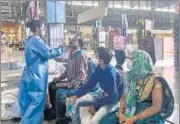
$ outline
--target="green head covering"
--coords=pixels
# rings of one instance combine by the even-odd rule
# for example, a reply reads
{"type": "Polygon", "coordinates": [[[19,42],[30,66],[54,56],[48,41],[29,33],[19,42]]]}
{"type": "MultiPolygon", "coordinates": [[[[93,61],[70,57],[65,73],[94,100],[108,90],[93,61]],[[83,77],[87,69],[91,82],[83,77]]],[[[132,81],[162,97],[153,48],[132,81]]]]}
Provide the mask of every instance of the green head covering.
{"type": "Polygon", "coordinates": [[[132,57],[133,65],[129,72],[128,71],[126,77],[125,90],[126,106],[125,116],[127,117],[131,117],[134,116],[136,109],[136,100],[137,98],[136,85],[138,81],[138,79],[150,73],[152,73],[153,69],[152,71],[153,64],[150,56],[147,52],[139,50],[132,52],[132,57]]]}

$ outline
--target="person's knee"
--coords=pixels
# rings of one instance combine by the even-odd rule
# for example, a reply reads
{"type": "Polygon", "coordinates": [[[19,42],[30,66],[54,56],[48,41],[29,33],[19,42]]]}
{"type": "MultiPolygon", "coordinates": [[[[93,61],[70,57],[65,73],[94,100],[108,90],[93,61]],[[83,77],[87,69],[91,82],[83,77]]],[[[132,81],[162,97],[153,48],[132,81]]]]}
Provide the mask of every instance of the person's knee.
{"type": "Polygon", "coordinates": [[[82,107],[81,103],[82,105],[82,101],[79,99],[77,99],[74,105],[74,109],[77,111],[79,111],[80,107],[82,107]]]}
{"type": "Polygon", "coordinates": [[[60,98],[64,97],[65,93],[63,89],[58,89],[56,92],[56,98],[60,98]]]}
{"type": "Polygon", "coordinates": [[[81,106],[88,106],[92,105],[93,101],[93,96],[89,95],[85,95],[81,97],[76,100],[76,105],[81,106]]]}
{"type": "Polygon", "coordinates": [[[96,118],[92,118],[92,120],[90,120],[90,124],[99,124],[100,120],[101,119],[96,118]]]}
{"type": "Polygon", "coordinates": [[[81,104],[82,100],[81,98],[78,98],[75,103],[77,105],[81,104]]]}
{"type": "Polygon", "coordinates": [[[58,89],[56,92],[56,100],[59,101],[57,100],[64,101],[65,101],[67,96],[66,91],[67,90],[62,89],[58,89]]]}

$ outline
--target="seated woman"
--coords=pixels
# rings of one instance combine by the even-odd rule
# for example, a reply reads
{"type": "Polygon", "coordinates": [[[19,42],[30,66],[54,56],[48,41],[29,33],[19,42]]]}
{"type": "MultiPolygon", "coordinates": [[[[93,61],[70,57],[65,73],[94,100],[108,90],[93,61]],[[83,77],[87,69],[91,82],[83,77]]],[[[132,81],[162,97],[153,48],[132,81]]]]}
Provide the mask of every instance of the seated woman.
{"type": "Polygon", "coordinates": [[[131,64],[129,62],[129,67],[130,71],[128,72],[127,73],[124,93],[120,100],[119,119],[120,123],[127,124],[135,124],[133,123],[140,124],[163,124],[164,122],[161,118],[159,114],[160,110],[161,112],[163,98],[163,94],[162,83],[153,72],[153,68],[152,70],[153,65],[152,61],[148,53],[139,50],[132,53],[131,64]]]}

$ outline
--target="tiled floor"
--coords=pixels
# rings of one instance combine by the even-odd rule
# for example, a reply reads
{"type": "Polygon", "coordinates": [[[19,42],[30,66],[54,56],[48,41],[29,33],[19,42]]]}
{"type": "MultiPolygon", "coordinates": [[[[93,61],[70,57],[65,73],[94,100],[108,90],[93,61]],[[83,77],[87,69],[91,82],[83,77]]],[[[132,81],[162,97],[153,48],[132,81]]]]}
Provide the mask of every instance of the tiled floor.
{"type": "MultiPolygon", "coordinates": [[[[179,113],[179,90],[180,80],[175,71],[173,64],[173,59],[170,59],[166,60],[161,60],[157,61],[155,68],[155,71],[161,74],[168,82],[172,90],[175,100],[175,107],[173,115],[167,120],[169,120],[175,124],[180,124],[179,122],[179,118],[180,114],[179,113]]],[[[6,71],[1,72],[4,80],[5,81],[12,79],[14,79],[9,82],[5,82],[1,85],[3,90],[12,89],[17,88],[17,81],[15,80],[18,80],[17,76],[19,76],[20,78],[22,70],[12,72],[6,71]]],[[[4,59],[4,63],[6,61],[21,61],[23,60],[23,56],[22,53],[16,52],[18,53],[12,52],[10,53],[14,55],[12,56],[21,55],[21,57],[14,58],[10,58],[5,55],[3,55],[4,59]]],[[[9,121],[2,121],[2,124],[17,124],[20,122],[15,122],[11,120],[9,121]]],[[[115,60],[113,57],[112,64],[115,65],[115,60]]],[[[126,69],[126,62],[124,65],[125,71],[126,69]]],[[[50,124],[54,124],[54,122],[50,122],[50,124]]],[[[89,53],[90,55],[91,57],[91,53],[89,53]]]]}

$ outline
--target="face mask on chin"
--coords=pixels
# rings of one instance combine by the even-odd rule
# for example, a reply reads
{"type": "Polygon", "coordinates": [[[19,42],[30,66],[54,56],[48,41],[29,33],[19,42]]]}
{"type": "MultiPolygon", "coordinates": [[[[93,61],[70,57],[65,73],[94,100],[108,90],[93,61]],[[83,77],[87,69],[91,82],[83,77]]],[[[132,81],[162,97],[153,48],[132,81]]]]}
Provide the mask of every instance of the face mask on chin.
{"type": "Polygon", "coordinates": [[[36,31],[40,38],[41,37],[42,39],[42,35],[41,28],[36,28],[36,31]]]}
{"type": "Polygon", "coordinates": [[[72,46],[70,44],[69,48],[72,53],[73,51],[78,49],[78,47],[72,46]]]}
{"type": "Polygon", "coordinates": [[[99,65],[103,65],[103,60],[101,59],[99,59],[98,62],[99,65]]]}
{"type": "Polygon", "coordinates": [[[98,61],[98,65],[102,68],[100,69],[105,69],[105,65],[102,59],[99,59],[98,61]]]}
{"type": "Polygon", "coordinates": [[[96,64],[98,64],[98,60],[95,56],[93,59],[93,62],[96,64]]]}
{"type": "Polygon", "coordinates": [[[127,67],[130,71],[131,70],[133,65],[133,61],[131,60],[130,59],[127,63],[127,67]]]}

